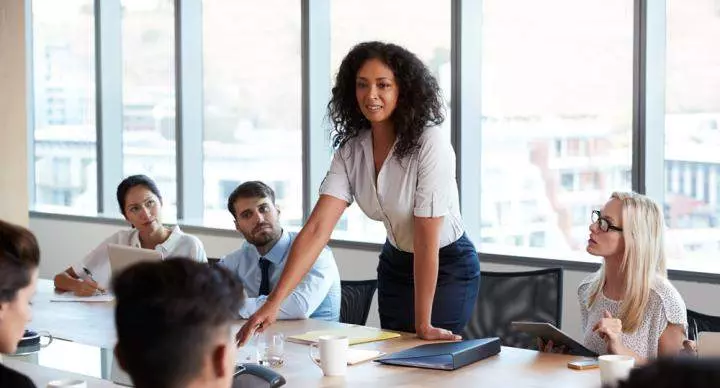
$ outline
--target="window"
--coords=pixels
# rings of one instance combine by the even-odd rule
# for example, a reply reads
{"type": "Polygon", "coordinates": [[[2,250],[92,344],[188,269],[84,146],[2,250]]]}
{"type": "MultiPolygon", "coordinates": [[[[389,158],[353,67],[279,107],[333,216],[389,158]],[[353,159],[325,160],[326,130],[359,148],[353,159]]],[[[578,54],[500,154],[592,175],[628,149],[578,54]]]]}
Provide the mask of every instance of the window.
{"type": "Polygon", "coordinates": [[[665,198],[666,218],[669,229],[667,237],[672,248],[669,254],[671,267],[676,266],[685,269],[702,269],[717,268],[717,257],[720,252],[720,230],[717,221],[720,216],[720,158],[717,151],[720,144],[720,131],[717,126],[720,121],[720,48],[716,42],[720,32],[720,18],[716,0],[667,0],[667,30],[665,145],[665,198]]]}
{"type": "Polygon", "coordinates": [[[173,221],[176,217],[176,174],[175,129],[174,12],[173,1],[122,0],[123,116],[123,175],[144,174],[155,180],[163,197],[163,221],[173,221]]]}
{"type": "MultiPolygon", "coordinates": [[[[416,54],[429,68],[435,76],[439,83],[447,103],[446,119],[443,125],[449,138],[450,134],[450,107],[449,103],[451,82],[450,61],[451,33],[450,25],[451,1],[423,0],[395,0],[390,2],[378,0],[365,1],[347,0],[332,0],[330,15],[331,33],[331,68],[333,83],[341,61],[354,45],[366,41],[378,40],[398,44],[416,54]]],[[[365,216],[355,203],[345,213],[342,218],[346,223],[338,224],[332,237],[344,239],[377,242],[384,242],[386,233],[383,224],[372,220],[365,216]]]]}
{"type": "Polygon", "coordinates": [[[492,236],[494,243],[487,242],[479,246],[482,252],[558,258],[575,258],[584,251],[590,220],[590,212],[582,216],[577,212],[602,206],[613,190],[630,190],[630,182],[618,179],[631,165],[633,33],[633,3],[621,0],[601,1],[554,0],[539,2],[531,0],[485,0],[483,4],[482,57],[481,67],[483,112],[481,150],[480,209],[493,208],[492,203],[526,203],[533,200],[535,210],[518,213],[500,213],[498,218],[481,226],[480,236],[492,236]],[[614,181],[622,181],[620,185],[610,186],[614,181]],[[486,177],[501,176],[500,181],[486,177]]]}
{"type": "Polygon", "coordinates": [[[70,2],[58,2],[54,0],[34,0],[32,4],[33,62],[34,86],[33,93],[35,172],[35,210],[69,213],[96,213],[97,203],[95,126],[94,35],[93,3],[89,0],[78,0],[70,2]]]}
{"type": "MultiPolygon", "coordinates": [[[[276,0],[260,2],[229,0],[204,0],[203,5],[204,148],[204,182],[205,192],[204,225],[232,228],[232,221],[226,209],[227,196],[212,191],[219,187],[218,182],[241,182],[259,179],[275,189],[277,203],[282,209],[282,220],[285,225],[302,225],[302,168],[300,20],[300,3],[276,0]]],[[[235,187],[224,186],[224,191],[229,194],[235,187]]]]}

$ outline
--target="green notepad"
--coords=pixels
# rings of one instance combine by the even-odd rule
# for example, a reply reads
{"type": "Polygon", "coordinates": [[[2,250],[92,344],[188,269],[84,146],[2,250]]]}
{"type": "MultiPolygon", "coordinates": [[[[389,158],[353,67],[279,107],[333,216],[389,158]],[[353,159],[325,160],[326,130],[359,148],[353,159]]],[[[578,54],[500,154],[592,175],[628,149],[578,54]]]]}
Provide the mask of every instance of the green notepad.
{"type": "Polygon", "coordinates": [[[306,344],[316,343],[321,335],[347,336],[349,344],[352,345],[377,341],[381,341],[393,338],[400,337],[400,334],[366,326],[353,326],[334,329],[311,331],[301,334],[289,336],[287,341],[306,344]]]}

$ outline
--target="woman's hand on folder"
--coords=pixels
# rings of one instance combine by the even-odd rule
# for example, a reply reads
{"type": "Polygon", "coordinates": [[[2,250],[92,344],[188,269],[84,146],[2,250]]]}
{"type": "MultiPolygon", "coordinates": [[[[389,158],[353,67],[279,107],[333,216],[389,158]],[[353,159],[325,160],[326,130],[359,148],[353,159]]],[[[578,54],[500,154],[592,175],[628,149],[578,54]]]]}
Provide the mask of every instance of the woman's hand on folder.
{"type": "Polygon", "coordinates": [[[460,340],[463,338],[459,335],[457,335],[448,330],[434,327],[430,325],[420,325],[416,330],[418,337],[425,340],[460,340]]]}

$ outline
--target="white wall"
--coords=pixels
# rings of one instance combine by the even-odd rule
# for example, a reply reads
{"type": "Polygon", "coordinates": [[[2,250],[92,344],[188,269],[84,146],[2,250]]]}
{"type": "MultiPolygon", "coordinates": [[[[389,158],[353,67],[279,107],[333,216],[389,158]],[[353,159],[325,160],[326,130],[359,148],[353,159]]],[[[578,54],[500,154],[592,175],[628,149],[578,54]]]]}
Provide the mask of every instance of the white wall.
{"type": "MultiPolygon", "coordinates": [[[[61,271],[74,261],[79,260],[100,241],[121,228],[117,226],[96,223],[56,220],[44,218],[30,217],[30,228],[36,235],[41,245],[42,258],[40,270],[41,277],[48,278],[61,271]]],[[[375,279],[378,253],[351,249],[334,248],[333,251],[336,258],[342,279],[347,280],[375,279]]],[[[720,285],[682,281],[673,281],[687,303],[688,307],[711,315],[720,315],[720,304],[713,297],[720,294],[720,285]]],[[[571,335],[579,337],[580,329],[580,316],[576,293],[577,284],[589,273],[580,271],[565,271],[564,278],[563,318],[563,328],[571,335]]],[[[218,257],[238,247],[242,239],[198,233],[196,235],[202,240],[209,257],[218,257]]],[[[482,270],[495,271],[519,271],[535,269],[531,267],[507,264],[481,263],[482,270]]],[[[367,324],[380,327],[375,299],[367,324]]]]}
{"type": "Polygon", "coordinates": [[[9,168],[3,168],[0,174],[0,219],[26,226],[28,222],[28,191],[26,98],[25,43],[25,23],[24,10],[25,2],[21,0],[2,0],[0,4],[0,166],[13,166],[9,168]]]}

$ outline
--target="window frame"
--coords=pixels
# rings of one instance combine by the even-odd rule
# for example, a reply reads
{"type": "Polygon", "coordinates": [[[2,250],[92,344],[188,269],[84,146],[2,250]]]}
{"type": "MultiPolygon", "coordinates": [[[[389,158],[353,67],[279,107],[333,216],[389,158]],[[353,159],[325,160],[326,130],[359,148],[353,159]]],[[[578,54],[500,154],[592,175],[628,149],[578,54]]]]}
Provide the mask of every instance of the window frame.
{"type": "MultiPolygon", "coordinates": [[[[34,130],[34,111],[28,109],[28,170],[32,217],[117,224],[124,224],[112,194],[122,175],[122,121],[121,0],[94,0],[95,37],[97,148],[97,217],[35,211],[34,130]]],[[[632,160],[631,175],[632,189],[649,196],[659,203],[664,203],[666,173],[664,167],[666,28],[666,0],[634,0],[632,160]]],[[[481,87],[483,1],[451,0],[451,102],[451,141],[456,153],[457,180],[462,213],[478,216],[465,218],[466,231],[472,240],[482,242],[480,208],[481,157],[477,151],[482,142],[482,99],[478,91],[481,87]]],[[[236,237],[236,231],[202,226],[203,202],[203,169],[202,125],[203,99],[202,62],[193,59],[202,58],[202,0],[175,0],[176,74],[176,151],[178,223],[190,232],[236,237]]],[[[299,0],[301,5],[302,129],[303,221],[307,220],[318,195],[318,188],[329,164],[330,145],[325,110],[330,93],[330,0],[299,0]]],[[[528,257],[484,252],[479,245],[481,261],[486,262],[543,267],[560,266],[566,269],[589,271],[597,269],[597,261],[528,257]]],[[[26,12],[28,84],[28,106],[33,106],[32,12],[26,12]]],[[[720,273],[690,271],[676,268],[669,271],[674,279],[720,283],[720,273]]],[[[350,240],[332,240],[330,246],[378,252],[381,244],[350,240]]],[[[567,153],[568,144],[560,144],[560,153],[567,153]]],[[[582,150],[596,145],[584,143],[582,150]]],[[[25,9],[31,9],[29,0],[25,9]]]]}

